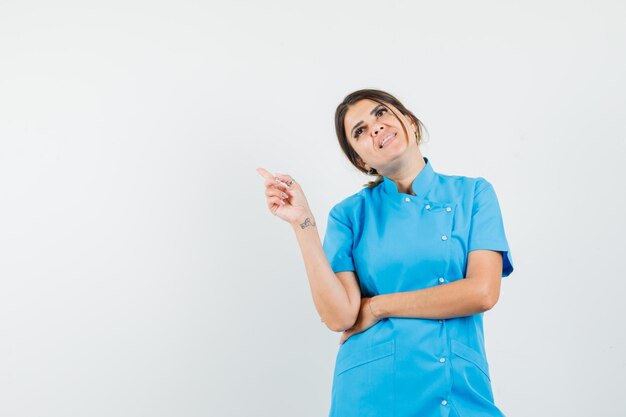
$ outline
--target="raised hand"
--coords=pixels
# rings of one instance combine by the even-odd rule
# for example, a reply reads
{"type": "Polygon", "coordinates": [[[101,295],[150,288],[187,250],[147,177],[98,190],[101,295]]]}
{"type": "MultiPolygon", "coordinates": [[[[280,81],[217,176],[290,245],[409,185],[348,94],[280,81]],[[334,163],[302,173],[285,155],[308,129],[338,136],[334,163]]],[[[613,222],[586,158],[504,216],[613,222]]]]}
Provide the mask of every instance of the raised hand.
{"type": "Polygon", "coordinates": [[[271,213],[293,225],[298,222],[303,221],[311,221],[312,215],[307,200],[301,187],[290,175],[286,174],[271,173],[263,168],[258,167],[256,171],[265,178],[265,193],[267,197],[267,204],[271,213]]]}

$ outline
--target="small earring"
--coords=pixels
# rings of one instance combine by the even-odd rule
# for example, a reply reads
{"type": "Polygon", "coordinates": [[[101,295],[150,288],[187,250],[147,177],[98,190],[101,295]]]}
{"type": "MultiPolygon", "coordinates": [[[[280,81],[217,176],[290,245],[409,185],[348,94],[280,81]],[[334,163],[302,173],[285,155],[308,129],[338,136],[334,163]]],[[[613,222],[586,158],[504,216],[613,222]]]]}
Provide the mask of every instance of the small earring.
{"type": "Polygon", "coordinates": [[[371,168],[366,172],[370,175],[372,175],[374,173],[374,169],[371,168]]]}

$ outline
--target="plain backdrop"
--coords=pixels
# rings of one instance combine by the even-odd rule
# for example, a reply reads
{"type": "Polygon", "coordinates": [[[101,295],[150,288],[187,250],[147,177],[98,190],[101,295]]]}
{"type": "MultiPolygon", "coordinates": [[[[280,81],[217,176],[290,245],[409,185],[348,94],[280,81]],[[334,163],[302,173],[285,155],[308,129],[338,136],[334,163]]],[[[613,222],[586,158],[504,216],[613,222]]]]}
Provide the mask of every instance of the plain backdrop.
{"type": "Polygon", "coordinates": [[[340,151],[334,131],[334,110],[346,94],[361,88],[378,88],[395,95],[424,122],[430,135],[420,149],[439,173],[483,177],[495,185],[516,270],[503,283],[499,303],[485,314],[485,338],[496,403],[508,417],[625,415],[626,358],[624,261],[626,153],[626,30],[623,24],[626,6],[620,1],[450,1],[228,1],[3,1],[0,5],[0,415],[8,417],[271,416],[323,417],[328,414],[333,367],[340,335],[323,326],[314,307],[299,247],[290,226],[270,213],[257,167],[292,175],[303,187],[323,239],[329,209],[372,179],[354,169],[340,151]]]}

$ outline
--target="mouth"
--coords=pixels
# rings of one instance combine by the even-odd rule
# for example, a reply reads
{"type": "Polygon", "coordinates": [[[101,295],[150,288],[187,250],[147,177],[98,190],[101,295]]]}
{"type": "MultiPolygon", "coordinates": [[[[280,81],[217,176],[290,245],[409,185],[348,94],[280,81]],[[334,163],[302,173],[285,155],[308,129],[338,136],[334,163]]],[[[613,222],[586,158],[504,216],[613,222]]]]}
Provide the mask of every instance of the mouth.
{"type": "Polygon", "coordinates": [[[385,146],[390,142],[396,138],[397,133],[392,133],[394,134],[389,134],[382,138],[378,144],[379,148],[381,149],[385,146]]]}

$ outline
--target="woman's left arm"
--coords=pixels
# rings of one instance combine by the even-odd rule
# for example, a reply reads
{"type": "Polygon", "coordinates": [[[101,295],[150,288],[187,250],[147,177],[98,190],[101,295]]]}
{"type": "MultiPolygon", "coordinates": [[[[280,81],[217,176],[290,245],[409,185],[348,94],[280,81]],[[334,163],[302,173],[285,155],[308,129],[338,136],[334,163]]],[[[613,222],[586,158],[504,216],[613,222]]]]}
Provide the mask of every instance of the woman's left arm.
{"type": "Polygon", "coordinates": [[[339,342],[341,344],[354,334],[365,331],[383,318],[394,317],[437,319],[446,319],[471,315],[487,311],[495,305],[499,297],[503,265],[502,252],[489,250],[474,250],[469,252],[468,259],[467,273],[465,278],[449,283],[419,290],[377,295],[370,298],[362,298],[360,310],[356,322],[353,327],[344,331],[339,342]]]}
{"type": "Polygon", "coordinates": [[[503,263],[502,253],[498,251],[486,250],[475,250],[469,252],[466,278],[456,281],[419,290],[377,295],[371,298],[369,306],[373,315],[378,319],[389,317],[426,318],[431,319],[445,319],[471,315],[487,311],[495,305],[499,297],[503,263]]]}

